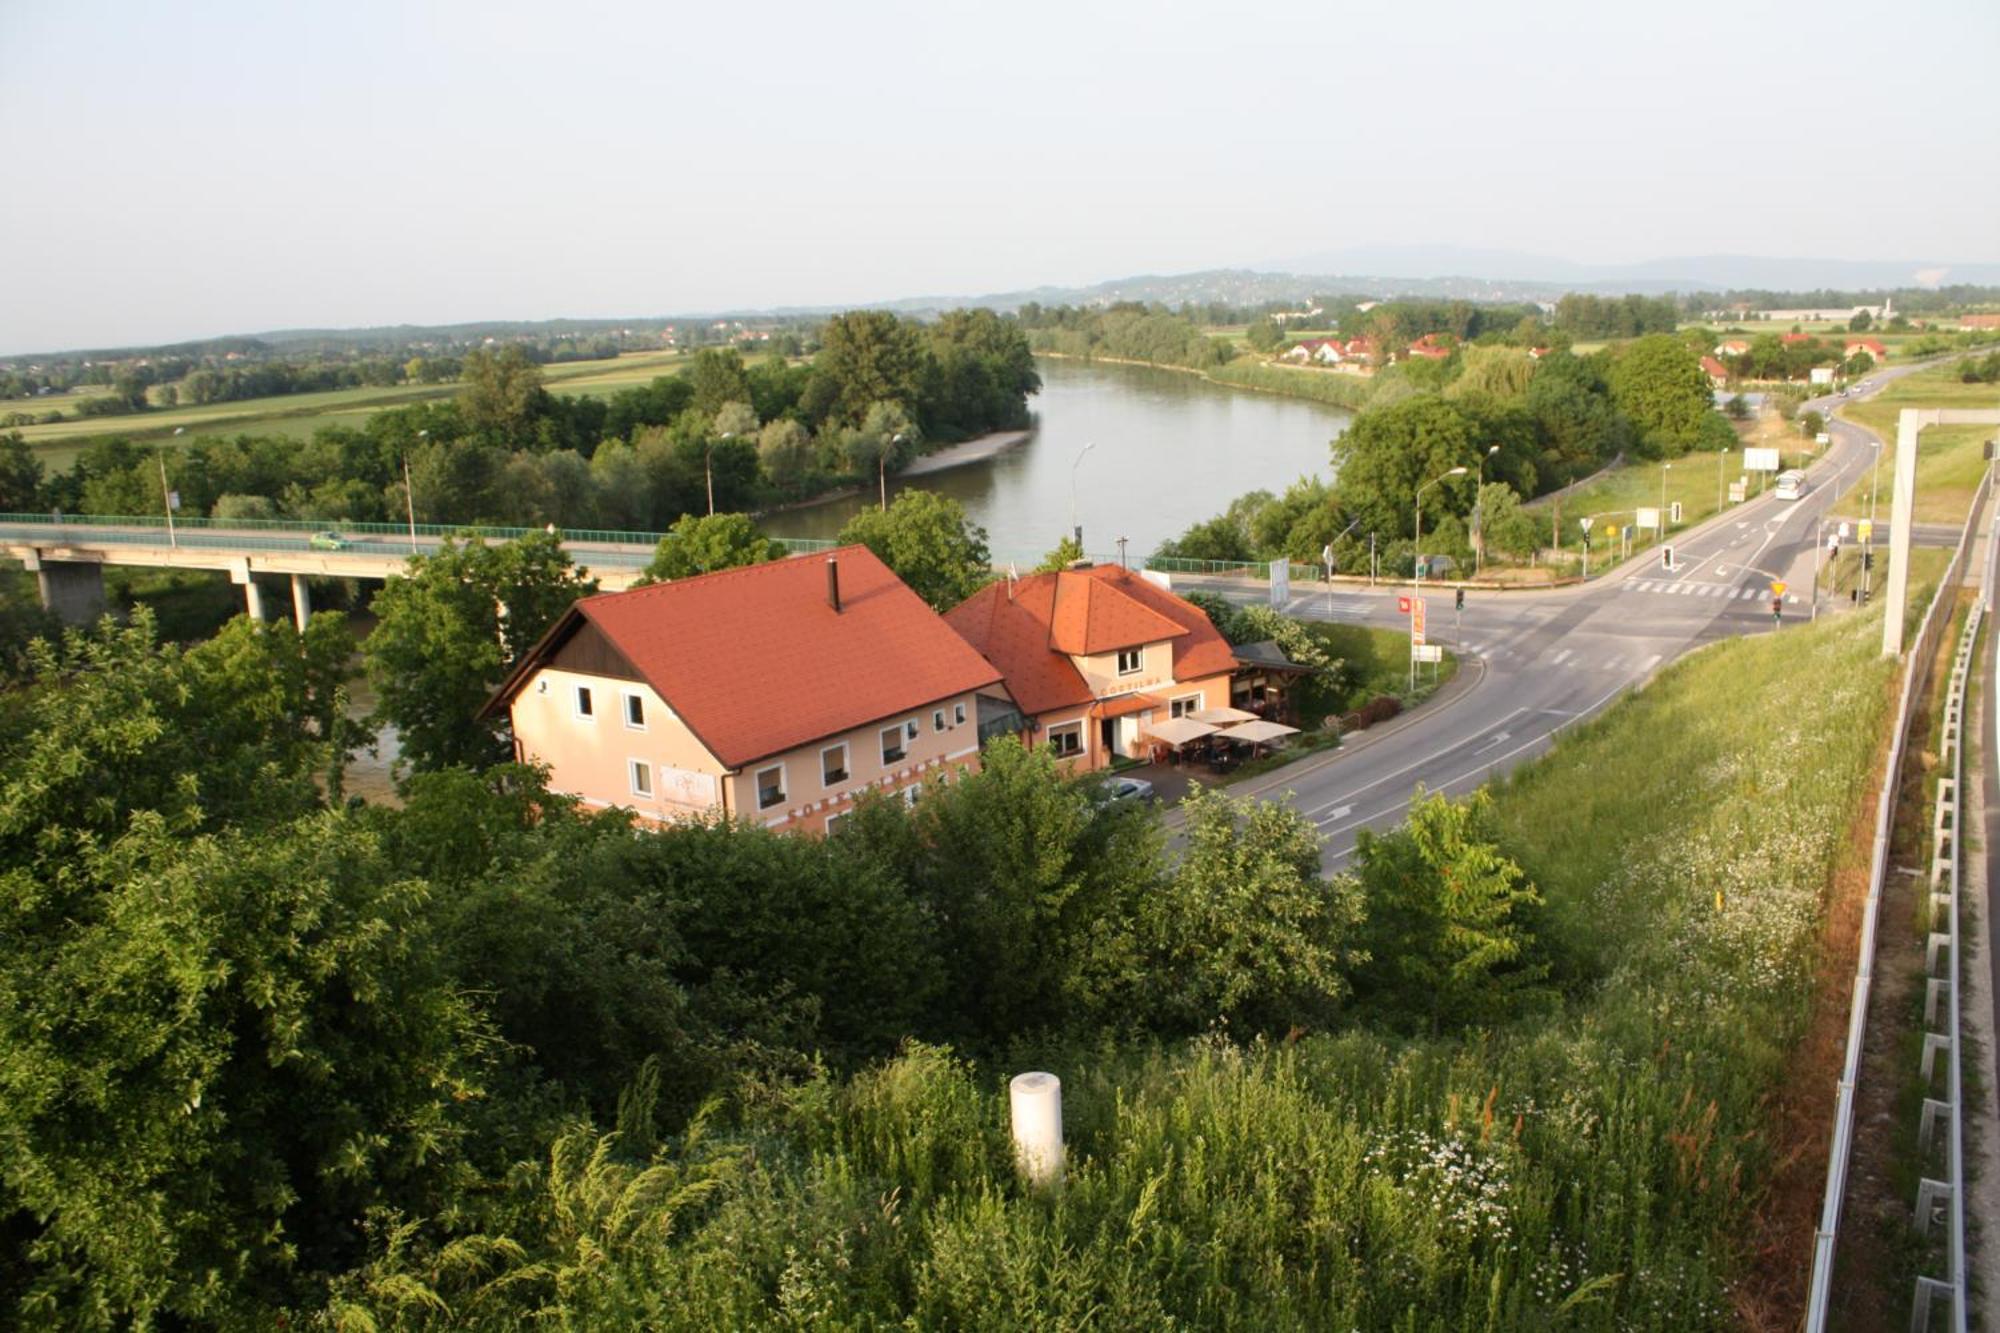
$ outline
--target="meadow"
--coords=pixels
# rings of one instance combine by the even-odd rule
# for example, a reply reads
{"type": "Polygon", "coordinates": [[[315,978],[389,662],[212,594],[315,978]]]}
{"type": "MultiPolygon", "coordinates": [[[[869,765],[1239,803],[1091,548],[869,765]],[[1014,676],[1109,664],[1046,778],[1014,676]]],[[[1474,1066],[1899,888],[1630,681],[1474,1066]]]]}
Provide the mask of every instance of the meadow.
{"type": "MultiPolygon", "coordinates": [[[[1884,442],[1873,463],[1838,502],[1842,515],[1866,516],[1871,484],[1876,492],[1876,519],[1887,522],[1891,500],[1897,420],[1903,408],[1943,408],[2000,409],[2000,385],[1962,383],[1950,364],[1900,377],[1869,400],[1844,405],[1836,415],[1874,431],[1884,442]]],[[[1919,435],[1914,520],[1921,523],[1960,523],[1986,467],[1984,445],[1996,435],[1992,425],[1954,425],[1926,427],[1919,435]]]]}
{"type": "Polygon", "coordinates": [[[1240,1046],[1221,1033],[1189,1043],[1026,1044],[990,1066],[924,1045],[858,1076],[750,1089],[642,1158],[581,1132],[518,1179],[521,1226],[426,1255],[415,1234],[341,1292],[336,1327],[525,1327],[552,1311],[583,1327],[1155,1327],[1676,1330],[1742,1327],[1795,1312],[1811,1217],[1794,1206],[1786,1172],[1811,1174],[1821,1125],[1787,1138],[1791,1096],[1819,1111],[1831,1076],[1798,1063],[1814,1010],[1830,884],[1853,862],[1848,829],[1864,804],[1888,711],[1892,667],[1876,656],[1874,611],[1708,648],[1576,732],[1495,789],[1491,824],[1546,899],[1533,924],[1563,983],[1548,1007],[1489,1029],[1425,1036],[1356,1027],[1240,1046]],[[1018,1184],[1008,1159],[1006,1076],[1031,1067],[1062,1076],[1071,1162],[1061,1190],[1041,1196],[1018,1184]],[[1816,708],[1796,707],[1799,679],[1814,680],[1816,708]]]}

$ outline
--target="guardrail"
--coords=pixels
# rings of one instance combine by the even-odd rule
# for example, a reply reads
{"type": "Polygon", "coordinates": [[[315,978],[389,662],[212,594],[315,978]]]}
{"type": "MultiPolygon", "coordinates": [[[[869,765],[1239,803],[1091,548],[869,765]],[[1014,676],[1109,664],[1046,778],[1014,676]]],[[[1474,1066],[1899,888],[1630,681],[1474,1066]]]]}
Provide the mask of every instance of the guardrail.
{"type": "Polygon", "coordinates": [[[1852,1148],[1855,1098],[1864,1043],[1881,901],[1892,834],[1896,791],[1920,688],[1950,615],[1943,609],[1955,602],[1978,519],[1991,488],[1992,473],[1990,467],[1975,493],[1961,537],[1906,656],[1890,750],[1877,803],[1868,888],[1864,908],[1843,1064],[1836,1092],[1836,1108],[1819,1226],[1816,1230],[1806,1312],[1807,1333],[1824,1333],[1828,1325],[1834,1260],[1852,1148]]]}

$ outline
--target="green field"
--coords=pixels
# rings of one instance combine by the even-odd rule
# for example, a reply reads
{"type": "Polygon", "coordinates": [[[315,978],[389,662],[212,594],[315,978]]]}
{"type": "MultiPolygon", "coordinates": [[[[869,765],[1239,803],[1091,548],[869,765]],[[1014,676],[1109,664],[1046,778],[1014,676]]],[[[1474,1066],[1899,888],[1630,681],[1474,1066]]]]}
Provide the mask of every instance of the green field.
{"type": "MultiPolygon", "coordinates": [[[[1884,442],[1869,473],[1865,471],[1838,503],[1842,515],[1866,516],[1871,483],[1876,490],[1876,518],[1887,521],[1893,485],[1893,461],[1898,415],[1903,408],[2000,409],[2000,385],[1961,383],[1953,367],[1939,366],[1894,380],[1880,393],[1866,401],[1844,405],[1837,415],[1874,431],[1884,442]]],[[[1961,523],[1986,466],[1983,455],[1984,443],[1994,437],[1996,427],[1976,425],[1932,426],[1919,433],[1914,521],[1922,523],[1961,523]]]]}
{"type": "MultiPolygon", "coordinates": [[[[378,410],[455,397],[461,386],[450,384],[352,388],[156,410],[130,416],[73,418],[56,423],[18,427],[49,469],[66,469],[92,440],[113,436],[143,439],[169,438],[177,427],[188,435],[280,434],[303,439],[326,425],[357,426],[378,410]]],[[[603,397],[676,371],[687,359],[677,352],[645,352],[609,359],[561,363],[543,367],[544,385],[552,392],[603,397]]],[[[67,415],[77,400],[76,394],[32,401],[40,412],[60,405],[67,415]]]]}

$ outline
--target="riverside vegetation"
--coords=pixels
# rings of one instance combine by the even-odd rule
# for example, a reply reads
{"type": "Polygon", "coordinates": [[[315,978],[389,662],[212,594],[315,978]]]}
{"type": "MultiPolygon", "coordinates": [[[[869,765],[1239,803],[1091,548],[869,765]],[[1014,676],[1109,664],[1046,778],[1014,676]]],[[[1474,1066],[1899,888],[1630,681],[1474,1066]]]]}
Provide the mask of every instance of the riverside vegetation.
{"type": "Polygon", "coordinates": [[[1085,1325],[1664,1330],[1730,1326],[1763,1295],[1751,1248],[1780,1161],[1772,1108],[1811,1008],[1824,895],[1879,740],[1888,694],[1868,612],[1703,651],[1477,798],[1419,797],[1404,828],[1365,840],[1352,874],[1323,878],[1312,826],[1286,808],[1197,795],[1176,857],[1150,811],[1100,804],[1038,753],[999,743],[982,773],[903,804],[872,802],[825,842],[702,823],[635,838],[624,814],[577,809],[524,768],[430,762],[392,810],[339,799],[345,626],[233,623],[209,644],[159,647],[146,617],[32,647],[0,701],[0,1304],[34,1326],[431,1328],[1085,1325]],[[1060,1193],[1026,1193],[1009,1166],[1004,1078],[1032,1066],[1063,1075],[1072,1167],[1060,1193]],[[1824,708],[1790,707],[1801,674],[1821,683],[1824,708]]]}

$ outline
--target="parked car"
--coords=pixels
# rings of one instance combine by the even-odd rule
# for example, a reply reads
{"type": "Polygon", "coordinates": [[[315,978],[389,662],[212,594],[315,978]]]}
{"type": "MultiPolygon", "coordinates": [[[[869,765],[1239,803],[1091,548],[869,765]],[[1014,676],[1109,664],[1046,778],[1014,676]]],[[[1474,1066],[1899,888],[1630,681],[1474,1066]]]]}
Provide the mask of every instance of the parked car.
{"type": "Polygon", "coordinates": [[[350,541],[337,531],[323,531],[314,534],[309,538],[308,547],[315,550],[338,551],[349,549],[350,541]]]}
{"type": "Polygon", "coordinates": [[[1127,777],[1110,779],[1104,787],[1107,803],[1151,803],[1157,799],[1153,786],[1149,781],[1127,777]]]}

